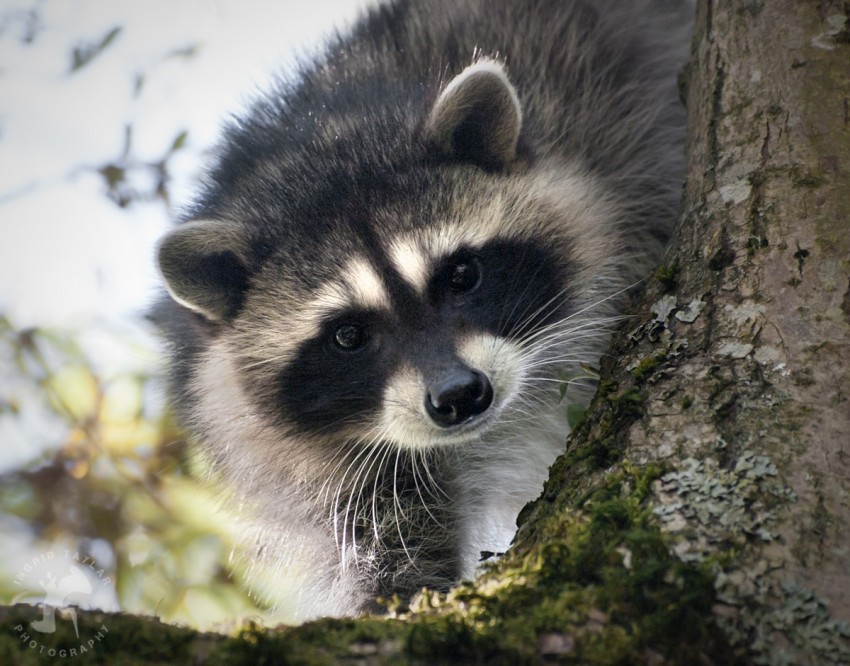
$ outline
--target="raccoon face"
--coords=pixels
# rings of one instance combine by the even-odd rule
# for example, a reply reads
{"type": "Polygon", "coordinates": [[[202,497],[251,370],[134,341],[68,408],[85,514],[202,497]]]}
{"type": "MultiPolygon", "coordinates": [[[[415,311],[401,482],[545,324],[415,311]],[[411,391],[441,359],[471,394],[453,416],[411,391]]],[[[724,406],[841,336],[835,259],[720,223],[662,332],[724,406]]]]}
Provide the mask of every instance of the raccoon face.
{"type": "Polygon", "coordinates": [[[521,379],[519,346],[555,316],[569,302],[569,292],[553,252],[529,242],[494,240],[479,246],[464,245],[448,253],[431,256],[407,239],[390,247],[404,247],[408,259],[415,251],[424,268],[411,282],[411,265],[398,263],[399,253],[388,252],[382,270],[359,259],[350,260],[339,283],[308,301],[301,321],[313,317],[312,334],[295,344],[274,380],[276,396],[266,409],[278,406],[285,422],[305,432],[375,438],[411,448],[465,440],[478,436],[499,420],[500,413],[514,399],[521,379]]]}
{"type": "Polygon", "coordinates": [[[380,194],[328,210],[321,221],[280,220],[283,231],[234,220],[204,220],[184,224],[164,239],[159,250],[160,267],[173,298],[204,318],[218,351],[233,358],[234,377],[271,426],[287,435],[326,443],[355,440],[367,444],[390,442],[407,450],[462,443],[480,438],[499,424],[515,426],[542,405],[558,401],[558,373],[569,365],[598,356],[599,349],[589,350],[580,314],[600,292],[612,241],[604,232],[617,209],[576,165],[538,163],[515,168],[522,117],[517,97],[499,64],[480,60],[444,88],[424,125],[429,142],[444,159],[397,175],[380,194]]]}

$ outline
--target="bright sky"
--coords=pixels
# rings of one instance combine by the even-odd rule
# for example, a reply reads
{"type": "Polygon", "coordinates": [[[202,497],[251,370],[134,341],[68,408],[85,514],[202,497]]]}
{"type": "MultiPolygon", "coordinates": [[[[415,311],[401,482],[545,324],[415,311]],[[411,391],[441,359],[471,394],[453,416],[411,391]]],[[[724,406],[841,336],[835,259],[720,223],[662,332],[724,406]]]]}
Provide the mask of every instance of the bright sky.
{"type": "MultiPolygon", "coordinates": [[[[133,125],[132,157],[142,161],[160,160],[179,133],[188,129],[187,147],[173,159],[172,209],[185,203],[223,119],[239,108],[298,52],[309,53],[331,26],[348,22],[366,4],[366,0],[281,0],[148,0],[144,2],[91,0],[0,0],[0,305],[17,325],[91,326],[93,316],[109,320],[143,311],[156,292],[157,282],[152,256],[154,242],[168,226],[170,212],[161,201],[135,204],[122,210],[104,196],[104,181],[95,169],[122,155],[126,125],[133,125]],[[108,48],[81,70],[69,74],[72,50],[84,43],[97,43],[116,26],[123,28],[108,48]],[[31,44],[22,39],[32,29],[26,17],[33,8],[39,15],[31,44]],[[195,57],[168,56],[193,45],[197,51],[195,57]],[[138,93],[134,89],[139,76],[145,77],[138,93]]],[[[139,187],[150,187],[152,180],[140,174],[139,187]]]]}

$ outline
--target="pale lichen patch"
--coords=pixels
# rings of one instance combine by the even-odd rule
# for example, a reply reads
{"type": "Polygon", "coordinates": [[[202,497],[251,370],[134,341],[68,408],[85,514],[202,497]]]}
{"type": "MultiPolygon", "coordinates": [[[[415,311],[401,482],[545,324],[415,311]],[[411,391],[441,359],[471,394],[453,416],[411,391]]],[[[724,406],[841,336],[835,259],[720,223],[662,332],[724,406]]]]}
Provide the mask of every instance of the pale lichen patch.
{"type": "Polygon", "coordinates": [[[747,357],[753,350],[753,345],[748,343],[732,342],[726,342],[718,348],[717,353],[722,356],[726,356],[737,359],[742,359],[747,357]]]}
{"type": "Polygon", "coordinates": [[[757,320],[763,317],[766,310],[766,305],[745,301],[744,303],[734,306],[728,304],[724,306],[724,311],[731,322],[738,326],[748,325],[757,320]]]}
{"type": "Polygon", "coordinates": [[[774,347],[768,346],[763,346],[756,350],[754,354],[754,359],[762,365],[773,365],[775,371],[781,371],[785,365],[781,362],[785,357],[782,351],[774,347]]]}
{"type": "Polygon", "coordinates": [[[656,493],[660,501],[653,512],[659,517],[663,529],[676,535],[688,547],[682,547],[678,555],[685,561],[701,561],[718,551],[732,546],[744,546],[749,538],[769,541],[777,537],[770,529],[775,516],[764,503],[767,496],[773,501],[793,499],[793,493],[775,480],[778,474],[777,469],[768,458],[745,452],[738,459],[733,470],[722,469],[713,458],[700,461],[692,458],[684,459],[680,471],[667,473],[657,482],[656,493]]]}
{"type": "Polygon", "coordinates": [[[694,299],[683,309],[681,309],[675,313],[675,318],[680,321],[686,323],[690,323],[694,322],[704,308],[706,304],[705,302],[699,299],[694,299]]]}
{"type": "Polygon", "coordinates": [[[728,203],[739,204],[744,202],[749,198],[752,191],[752,186],[748,180],[742,179],[730,184],[720,187],[719,192],[723,203],[728,203]]]}
{"type": "Polygon", "coordinates": [[[806,662],[836,666],[850,662],[850,625],[832,619],[825,603],[816,593],[789,580],[778,582],[775,573],[783,567],[782,559],[772,560],[764,554],[753,562],[740,553],[754,543],[775,541],[778,537],[774,530],[782,506],[796,501],[796,494],[780,480],[776,466],[765,456],[744,451],[732,469],[723,469],[715,459],[684,459],[679,470],[663,475],[655,484],[657,502],[654,511],[665,531],[673,537],[672,552],[683,561],[713,563],[716,571],[714,585],[716,594],[715,617],[734,645],[747,645],[757,664],[775,665],[795,663],[805,655],[806,662]],[[736,553],[740,565],[729,569],[727,556],[736,553]]]}
{"type": "Polygon", "coordinates": [[[816,664],[820,666],[843,666],[850,662],[850,624],[832,619],[825,601],[813,591],[788,580],[778,583],[763,574],[769,571],[771,565],[761,560],[754,569],[747,572],[740,571],[719,575],[715,584],[718,599],[724,610],[716,614],[717,620],[734,644],[747,644],[754,655],[753,663],[775,666],[797,663],[816,664]]]}

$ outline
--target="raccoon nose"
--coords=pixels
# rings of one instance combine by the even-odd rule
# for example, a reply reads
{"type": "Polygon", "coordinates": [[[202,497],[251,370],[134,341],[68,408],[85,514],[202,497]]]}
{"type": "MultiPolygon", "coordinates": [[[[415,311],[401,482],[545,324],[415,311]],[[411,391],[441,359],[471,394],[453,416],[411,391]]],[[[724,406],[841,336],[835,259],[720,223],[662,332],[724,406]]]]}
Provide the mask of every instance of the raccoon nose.
{"type": "Polygon", "coordinates": [[[493,389],[485,374],[473,370],[465,369],[453,372],[431,385],[425,400],[426,410],[431,418],[438,426],[446,428],[458,425],[476,415],[483,413],[491,404],[493,397],[493,389]]]}

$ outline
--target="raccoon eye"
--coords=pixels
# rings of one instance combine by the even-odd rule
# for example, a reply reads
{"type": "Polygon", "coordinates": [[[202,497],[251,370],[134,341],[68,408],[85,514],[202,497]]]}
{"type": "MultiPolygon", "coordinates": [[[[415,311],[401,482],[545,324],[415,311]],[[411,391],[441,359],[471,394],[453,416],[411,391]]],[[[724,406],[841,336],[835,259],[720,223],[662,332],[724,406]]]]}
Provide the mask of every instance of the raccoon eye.
{"type": "Polygon", "coordinates": [[[462,294],[472,291],[478,287],[481,281],[481,269],[480,262],[474,257],[466,257],[456,261],[450,268],[449,281],[449,286],[451,291],[456,294],[462,294]]]}
{"type": "Polygon", "coordinates": [[[337,327],[334,332],[333,337],[334,343],[339,349],[347,351],[354,351],[363,347],[367,341],[367,335],[364,327],[354,324],[344,324],[337,327]]]}

